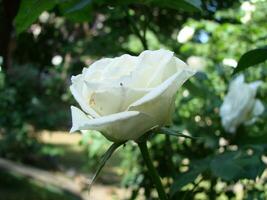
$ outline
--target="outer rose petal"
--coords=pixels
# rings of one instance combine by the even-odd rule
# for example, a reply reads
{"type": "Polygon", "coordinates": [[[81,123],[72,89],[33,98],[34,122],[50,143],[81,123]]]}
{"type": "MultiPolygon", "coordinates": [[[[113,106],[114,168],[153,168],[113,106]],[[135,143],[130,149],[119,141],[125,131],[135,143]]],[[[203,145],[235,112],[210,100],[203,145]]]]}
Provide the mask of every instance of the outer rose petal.
{"type": "Polygon", "coordinates": [[[160,85],[152,90],[147,94],[143,97],[129,106],[128,110],[133,111],[138,111],[146,114],[154,118],[159,126],[165,125],[170,121],[170,117],[173,111],[173,107],[176,93],[179,88],[188,78],[192,76],[195,72],[189,69],[187,70],[183,70],[182,72],[178,72],[165,81],[160,85]]]}
{"type": "Polygon", "coordinates": [[[85,76],[85,78],[94,78],[94,77],[90,75],[95,71],[100,71],[105,70],[105,68],[114,60],[111,58],[103,58],[94,62],[90,65],[90,68],[84,68],[82,72],[85,76]]]}
{"type": "Polygon", "coordinates": [[[257,116],[261,115],[264,111],[264,108],[265,110],[263,103],[259,100],[257,98],[252,112],[253,116],[257,116]]]}
{"type": "Polygon", "coordinates": [[[149,88],[154,87],[158,85],[164,81],[173,74],[176,73],[176,67],[173,55],[175,54],[171,51],[163,50],[152,51],[148,50],[141,53],[138,58],[138,70],[136,71],[137,79],[137,85],[141,85],[143,87],[149,88]]]}
{"type": "Polygon", "coordinates": [[[257,117],[263,113],[264,111],[264,106],[260,100],[256,99],[253,109],[250,115],[250,119],[244,123],[247,125],[250,125],[254,123],[257,119],[257,117]]]}
{"type": "Polygon", "coordinates": [[[128,55],[129,54],[125,54],[121,56],[114,58],[103,58],[93,63],[89,68],[85,68],[82,73],[84,76],[84,80],[91,82],[98,83],[110,82],[110,81],[119,79],[120,77],[129,75],[134,69],[136,65],[137,59],[137,57],[128,55]]]}
{"type": "Polygon", "coordinates": [[[93,117],[99,117],[99,114],[94,111],[89,105],[86,101],[89,97],[90,96],[89,91],[85,88],[87,87],[85,83],[82,79],[82,75],[77,75],[79,76],[72,77],[73,84],[70,87],[71,92],[77,102],[78,102],[82,109],[93,117]]]}
{"type": "Polygon", "coordinates": [[[255,95],[256,93],[256,91],[258,88],[263,82],[261,81],[257,81],[253,82],[249,84],[248,84],[251,89],[255,91],[255,95]]]}
{"type": "Polygon", "coordinates": [[[91,119],[84,113],[79,109],[77,107],[71,106],[72,120],[73,125],[70,132],[73,132],[79,130],[94,130],[101,131],[106,138],[110,140],[115,142],[119,141],[134,140],[138,138],[143,134],[157,125],[149,116],[139,112],[135,111],[128,111],[114,114],[94,119],[91,119]]]}
{"type": "Polygon", "coordinates": [[[230,84],[230,89],[232,86],[233,85],[238,86],[244,83],[245,78],[243,74],[241,74],[235,78],[230,84]]]}

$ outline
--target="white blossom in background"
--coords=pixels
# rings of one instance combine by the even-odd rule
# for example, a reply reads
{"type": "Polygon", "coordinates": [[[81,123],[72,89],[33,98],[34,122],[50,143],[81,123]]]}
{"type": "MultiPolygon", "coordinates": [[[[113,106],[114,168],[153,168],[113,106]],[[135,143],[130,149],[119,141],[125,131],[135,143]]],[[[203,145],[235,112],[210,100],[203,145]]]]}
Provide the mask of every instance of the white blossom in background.
{"type": "Polygon", "coordinates": [[[51,61],[51,63],[55,66],[60,65],[61,64],[63,60],[62,56],[58,55],[57,55],[53,57],[51,61]]]}
{"type": "Polygon", "coordinates": [[[41,32],[42,31],[42,27],[38,24],[32,24],[30,28],[30,30],[34,36],[34,38],[37,38],[41,32]]]}
{"type": "Polygon", "coordinates": [[[241,8],[242,11],[244,11],[245,15],[240,19],[243,24],[244,22],[244,24],[248,22],[252,19],[252,14],[256,9],[255,5],[254,5],[250,2],[248,1],[246,1],[242,3],[240,8],[241,8]]]}
{"type": "Polygon", "coordinates": [[[187,89],[185,89],[182,94],[184,98],[185,97],[188,97],[190,93],[189,92],[187,89]]]}
{"type": "Polygon", "coordinates": [[[250,13],[244,13],[246,14],[242,17],[241,17],[240,21],[244,24],[248,23],[251,19],[252,18],[252,14],[250,13]]]}
{"type": "Polygon", "coordinates": [[[236,68],[238,63],[237,62],[235,59],[229,58],[224,58],[223,61],[223,65],[228,66],[235,68],[236,68]]]}
{"type": "Polygon", "coordinates": [[[95,62],[88,68],[84,68],[81,74],[72,77],[72,83],[70,89],[74,97],[82,109],[73,106],[71,107],[72,119],[72,125],[71,132],[79,130],[94,130],[99,131],[108,139],[112,141],[117,141],[136,140],[146,132],[153,128],[168,125],[170,124],[175,107],[175,99],[177,91],[187,79],[194,75],[195,71],[175,56],[173,52],[165,50],[150,51],[148,50],[143,52],[138,56],[131,56],[127,54],[114,58],[104,58],[95,62]]]}
{"type": "Polygon", "coordinates": [[[249,12],[252,12],[256,10],[256,9],[255,5],[254,5],[248,1],[244,1],[241,5],[241,10],[249,12]]]}
{"type": "Polygon", "coordinates": [[[244,192],[245,194],[244,189],[245,189],[242,183],[238,182],[233,185],[233,190],[236,195],[236,199],[244,199],[245,197],[244,196],[244,192]]]}
{"type": "Polygon", "coordinates": [[[195,56],[191,56],[186,60],[188,61],[186,61],[188,65],[197,71],[203,71],[205,68],[207,64],[205,59],[203,57],[195,56]]]}
{"type": "Polygon", "coordinates": [[[184,43],[190,40],[190,38],[191,40],[195,32],[195,29],[194,28],[189,26],[186,26],[182,28],[179,32],[177,37],[177,41],[180,43],[184,43]]]}
{"type": "Polygon", "coordinates": [[[244,75],[241,74],[233,80],[230,84],[229,90],[227,94],[224,99],[224,101],[220,108],[220,115],[223,127],[227,132],[234,133],[239,125],[243,123],[247,124],[251,124],[255,122],[256,118],[263,113],[264,107],[261,101],[255,98],[257,89],[261,85],[262,81],[257,81],[250,83],[244,83],[244,75]]]}
{"type": "Polygon", "coordinates": [[[50,14],[46,11],[44,11],[39,17],[39,21],[42,23],[47,23],[49,19],[50,14]]]}

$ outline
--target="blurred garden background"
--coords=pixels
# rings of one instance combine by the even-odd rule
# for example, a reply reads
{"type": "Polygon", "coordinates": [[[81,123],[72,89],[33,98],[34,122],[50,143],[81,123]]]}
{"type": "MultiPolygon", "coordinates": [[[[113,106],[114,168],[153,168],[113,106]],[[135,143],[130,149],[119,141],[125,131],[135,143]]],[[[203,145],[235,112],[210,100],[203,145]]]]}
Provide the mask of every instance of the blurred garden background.
{"type": "Polygon", "coordinates": [[[179,132],[196,138],[171,137],[164,135],[156,135],[150,139],[149,146],[155,165],[161,176],[164,184],[170,193],[172,199],[225,200],[240,199],[267,199],[267,147],[267,111],[260,115],[252,125],[240,125],[235,133],[228,133],[223,128],[219,114],[219,109],[228,90],[229,84],[237,74],[243,73],[247,82],[260,80],[263,82],[257,92],[257,98],[261,100],[266,109],[267,101],[267,63],[262,61],[267,58],[266,46],[267,42],[267,0],[223,0],[44,0],[0,0],[0,200],[23,200],[86,199],[98,200],[145,199],[157,199],[156,194],[135,144],[130,142],[118,150],[109,161],[89,194],[88,186],[102,156],[111,144],[100,134],[90,130],[82,135],[78,133],[68,134],[71,124],[70,105],[77,105],[69,90],[71,76],[81,73],[83,67],[87,67],[97,59],[125,54],[137,55],[145,49],[168,49],[175,52],[177,56],[199,72],[178,91],[176,102],[176,110],[173,116],[174,128],[179,132]],[[248,51],[262,47],[260,54],[251,52],[244,60],[248,65],[257,64],[234,74],[238,61],[248,51]]]}

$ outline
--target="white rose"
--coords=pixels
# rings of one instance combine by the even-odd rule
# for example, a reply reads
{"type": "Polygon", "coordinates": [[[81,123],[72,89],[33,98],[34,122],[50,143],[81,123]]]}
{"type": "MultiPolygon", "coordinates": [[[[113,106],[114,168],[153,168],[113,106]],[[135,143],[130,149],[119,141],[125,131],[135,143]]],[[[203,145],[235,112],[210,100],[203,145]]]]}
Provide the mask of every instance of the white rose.
{"type": "Polygon", "coordinates": [[[70,89],[74,97],[82,109],[72,106],[71,109],[73,126],[72,124],[71,132],[79,130],[96,130],[101,132],[107,139],[114,141],[135,140],[143,134],[153,128],[170,124],[174,107],[176,92],[187,79],[196,73],[182,61],[174,56],[173,52],[165,50],[149,51],[142,52],[139,56],[131,56],[126,54],[115,58],[104,58],[97,61],[88,68],[84,68],[81,74],[72,77],[72,83],[70,89]]]}
{"type": "Polygon", "coordinates": [[[250,124],[254,122],[256,117],[260,115],[264,111],[264,107],[260,100],[255,98],[257,89],[261,82],[262,81],[257,81],[249,84],[244,82],[244,75],[240,75],[232,81],[230,85],[229,90],[220,109],[220,115],[222,120],[222,124],[226,131],[234,133],[239,125],[243,123],[250,124]]]}
{"type": "Polygon", "coordinates": [[[186,26],[182,28],[179,32],[177,36],[177,41],[180,43],[185,43],[191,39],[192,39],[192,36],[193,38],[195,32],[195,28],[188,26],[186,26]]]}
{"type": "Polygon", "coordinates": [[[207,64],[206,60],[202,57],[196,56],[191,56],[186,60],[188,61],[186,61],[188,65],[197,71],[204,71],[205,68],[207,64]]]}
{"type": "Polygon", "coordinates": [[[224,58],[223,61],[223,65],[228,66],[235,68],[236,68],[238,63],[237,62],[235,59],[229,58],[224,58]]]}

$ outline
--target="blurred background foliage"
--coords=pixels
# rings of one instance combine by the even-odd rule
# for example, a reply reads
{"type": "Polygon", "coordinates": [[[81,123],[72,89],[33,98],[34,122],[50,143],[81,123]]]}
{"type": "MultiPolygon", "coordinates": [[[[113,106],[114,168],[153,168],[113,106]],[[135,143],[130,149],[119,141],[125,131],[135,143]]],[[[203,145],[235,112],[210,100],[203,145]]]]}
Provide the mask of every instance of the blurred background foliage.
{"type": "MultiPolygon", "coordinates": [[[[217,0],[146,0],[142,1],[136,0],[26,0],[16,1],[0,0],[0,153],[1,157],[48,170],[59,170],[62,163],[62,155],[70,158],[70,164],[79,165],[79,170],[85,173],[93,172],[101,156],[109,146],[109,142],[96,132],[84,133],[80,145],[84,157],[80,158],[73,155],[65,147],[46,144],[41,141],[38,133],[42,130],[59,131],[68,131],[71,124],[69,106],[75,103],[69,91],[70,77],[81,72],[82,68],[88,66],[98,58],[116,56],[126,53],[137,56],[142,50],[165,48],[174,51],[178,57],[197,69],[198,73],[184,85],[177,95],[173,128],[181,133],[196,137],[197,139],[179,138],[156,134],[150,141],[150,151],[166,187],[173,199],[267,199],[266,147],[267,139],[266,110],[254,124],[249,126],[240,126],[234,135],[223,131],[219,115],[219,108],[228,89],[229,83],[234,77],[234,67],[238,66],[235,71],[244,73],[247,81],[263,80],[263,82],[256,96],[267,106],[267,86],[266,49],[267,35],[266,16],[267,0],[236,1],[228,0],[223,1],[217,0]]],[[[153,186],[148,177],[138,150],[134,144],[128,144],[119,150],[113,163],[117,166],[116,172],[123,187],[130,189],[129,199],[156,199],[153,186]]],[[[22,180],[2,174],[0,195],[5,194],[6,183],[15,182],[19,185],[22,180]]],[[[32,188],[40,199],[51,199],[60,198],[51,196],[49,192],[41,192],[28,182],[24,189],[32,188]]],[[[16,199],[16,197],[6,195],[8,199],[16,199]]],[[[36,198],[36,196],[31,197],[26,195],[25,199],[36,198]]]]}

